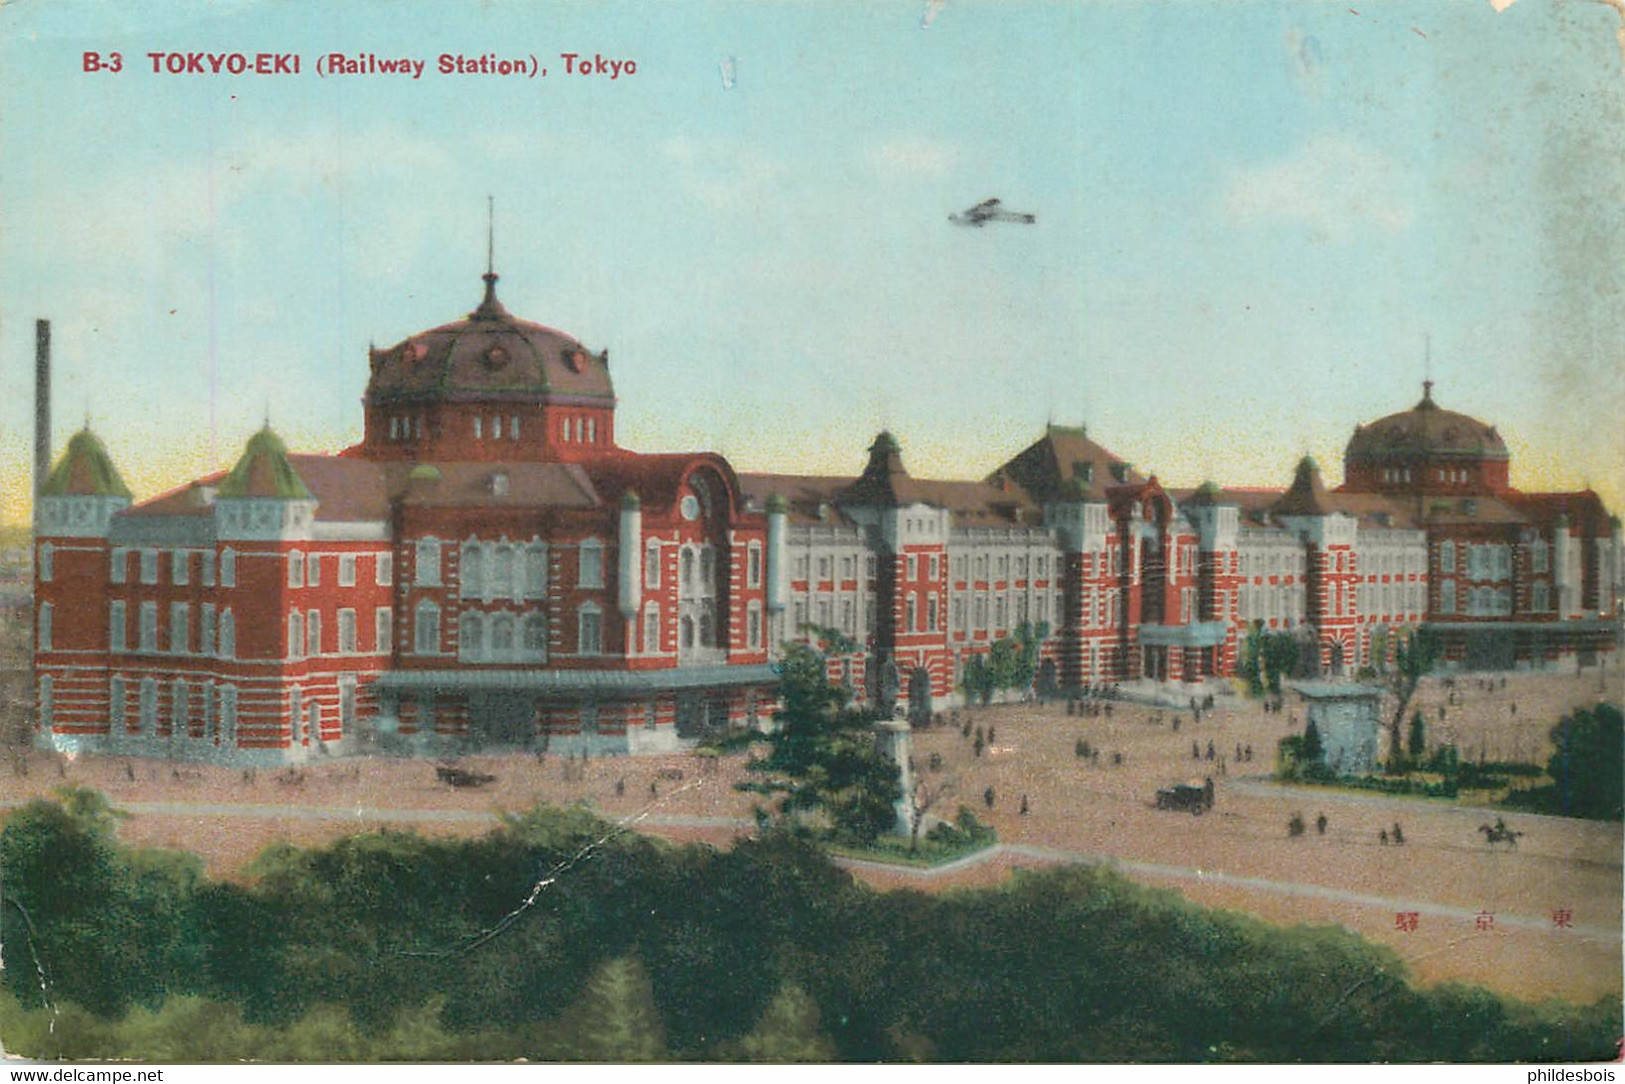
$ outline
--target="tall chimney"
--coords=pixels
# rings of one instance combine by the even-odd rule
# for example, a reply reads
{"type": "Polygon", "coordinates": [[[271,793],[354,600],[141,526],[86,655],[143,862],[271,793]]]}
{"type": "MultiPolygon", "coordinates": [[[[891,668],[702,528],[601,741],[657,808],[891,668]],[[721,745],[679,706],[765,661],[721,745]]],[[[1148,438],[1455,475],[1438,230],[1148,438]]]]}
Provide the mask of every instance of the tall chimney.
{"type": "Polygon", "coordinates": [[[50,341],[51,334],[50,321],[39,318],[36,322],[36,376],[35,409],[34,490],[36,495],[41,491],[50,469],[51,441],[50,341]]]}

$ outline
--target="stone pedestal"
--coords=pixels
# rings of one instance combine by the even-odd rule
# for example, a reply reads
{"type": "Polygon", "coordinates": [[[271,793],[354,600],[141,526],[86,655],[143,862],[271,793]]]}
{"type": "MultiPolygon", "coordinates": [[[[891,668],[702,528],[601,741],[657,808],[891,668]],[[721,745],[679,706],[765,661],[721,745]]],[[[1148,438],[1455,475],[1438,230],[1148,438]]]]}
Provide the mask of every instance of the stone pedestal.
{"type": "Polygon", "coordinates": [[[899,783],[901,794],[895,804],[896,816],[894,833],[906,837],[911,837],[914,825],[913,795],[915,783],[912,760],[911,728],[906,718],[893,718],[875,723],[879,735],[880,749],[886,756],[899,766],[899,783]]]}

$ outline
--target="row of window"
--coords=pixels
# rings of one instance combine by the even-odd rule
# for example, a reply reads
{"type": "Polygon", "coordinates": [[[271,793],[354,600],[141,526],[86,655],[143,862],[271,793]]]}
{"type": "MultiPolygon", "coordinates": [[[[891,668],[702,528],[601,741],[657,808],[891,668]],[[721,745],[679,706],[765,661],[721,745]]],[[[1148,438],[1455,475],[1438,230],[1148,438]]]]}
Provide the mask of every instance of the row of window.
{"type": "MultiPolygon", "coordinates": [[[[460,574],[463,580],[473,575],[474,588],[463,590],[464,597],[538,597],[545,594],[547,581],[547,547],[537,541],[524,546],[522,568],[519,562],[519,544],[468,542],[460,553],[471,562],[460,574]]],[[[430,535],[414,542],[413,584],[419,588],[443,586],[443,541],[430,535]]],[[[604,586],[603,544],[595,539],[587,539],[578,546],[578,585],[585,588],[600,588],[604,586]]]]}
{"type": "MultiPolygon", "coordinates": [[[[170,732],[184,733],[193,729],[193,720],[197,721],[199,733],[210,735],[222,732],[226,740],[235,742],[238,719],[238,690],[232,684],[191,683],[183,679],[176,679],[169,683],[168,715],[161,719],[159,709],[159,681],[153,678],[142,678],[137,686],[135,731],[147,735],[158,734],[161,721],[170,732]]],[[[110,721],[116,731],[130,731],[130,699],[126,679],[115,675],[110,682],[110,721]]]]}
{"type": "MultiPolygon", "coordinates": [[[[321,586],[324,554],[306,554],[294,549],[287,556],[287,585],[291,588],[321,586]]],[[[337,562],[337,585],[343,587],[356,586],[359,554],[326,555],[337,562]]],[[[393,554],[386,552],[372,554],[374,561],[374,583],[378,586],[389,586],[392,581],[393,554]]]]}
{"type": "MultiPolygon", "coordinates": [[[[216,586],[217,555],[211,550],[176,549],[168,552],[169,578],[174,586],[188,586],[192,581],[192,558],[196,555],[198,566],[198,582],[204,587],[216,586]]],[[[159,583],[162,550],[154,549],[131,550],[116,546],[110,552],[110,581],[114,584],[129,583],[129,559],[132,552],[137,556],[139,584],[154,585],[159,583]]],[[[218,553],[218,584],[222,587],[235,587],[237,552],[230,547],[218,553]]]]}
{"type": "Polygon", "coordinates": [[[504,542],[469,542],[462,544],[459,557],[459,594],[465,598],[482,598],[488,601],[498,598],[526,599],[546,597],[548,577],[548,552],[545,545],[535,541],[522,547],[504,542]]]}
{"type": "Polygon", "coordinates": [[[508,416],[506,430],[504,426],[504,417],[497,413],[487,419],[480,415],[475,415],[472,419],[473,436],[477,440],[485,439],[484,433],[489,433],[489,439],[494,441],[506,439],[512,441],[520,440],[520,417],[516,414],[508,416]]]}
{"type": "MultiPolygon", "coordinates": [[[[836,582],[837,559],[834,555],[822,554],[816,559],[817,582],[836,582]]],[[[813,580],[812,572],[814,567],[810,555],[802,553],[794,557],[792,563],[792,578],[798,581],[809,582],[813,580]]],[[[839,557],[839,581],[848,582],[857,580],[857,556],[849,554],[839,557]]],[[[878,557],[870,553],[865,559],[865,578],[871,582],[878,576],[878,557]]]]}
{"type": "MultiPolygon", "coordinates": [[[[1476,587],[1462,588],[1453,580],[1441,580],[1439,591],[1439,613],[1444,614],[1464,613],[1469,616],[1507,616],[1513,613],[1513,593],[1509,587],[1476,587]]],[[[1530,587],[1529,612],[1546,613],[1552,610],[1551,590],[1548,584],[1539,581],[1530,587]]]]}
{"type": "Polygon", "coordinates": [[[1403,614],[1420,614],[1423,608],[1423,595],[1424,585],[1418,582],[1404,583],[1386,583],[1362,582],[1358,588],[1358,605],[1360,614],[1370,617],[1403,614]]]}
{"type": "MultiPolygon", "coordinates": [[[[159,646],[158,603],[148,600],[139,604],[137,615],[137,632],[134,650],[141,653],[157,653],[161,650],[180,655],[195,654],[229,659],[235,657],[235,615],[229,608],[217,612],[213,604],[199,605],[198,641],[195,651],[191,638],[191,604],[170,603],[167,644],[162,650],[159,646]]],[[[130,651],[127,602],[113,599],[109,604],[109,649],[113,654],[130,651]]],[[[41,607],[43,623],[48,616],[49,604],[41,607]]]]}
{"type": "MultiPolygon", "coordinates": [[[[337,611],[337,637],[332,652],[324,640],[321,611],[312,609],[302,614],[297,609],[289,612],[287,624],[287,657],[291,659],[317,657],[327,654],[351,655],[359,653],[357,612],[353,609],[342,608],[337,611]]],[[[373,613],[374,624],[373,653],[383,654],[392,650],[392,632],[393,610],[388,607],[377,607],[373,613]]]]}

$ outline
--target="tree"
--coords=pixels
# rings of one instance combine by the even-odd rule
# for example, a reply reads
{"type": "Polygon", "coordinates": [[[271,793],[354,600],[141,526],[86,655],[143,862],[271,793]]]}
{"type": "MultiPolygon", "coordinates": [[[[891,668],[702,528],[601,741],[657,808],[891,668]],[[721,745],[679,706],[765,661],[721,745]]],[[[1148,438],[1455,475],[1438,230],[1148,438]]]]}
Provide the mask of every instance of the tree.
{"type": "Polygon", "coordinates": [[[1305,763],[1312,766],[1322,764],[1324,756],[1324,748],[1322,740],[1319,734],[1317,725],[1312,719],[1307,722],[1301,749],[1302,757],[1305,763]]]}
{"type": "Polygon", "coordinates": [[[801,987],[793,983],[786,983],[779,988],[752,1032],[743,1038],[728,1052],[745,1061],[770,1063],[832,1062],[837,1054],[834,1045],[820,1030],[820,1015],[817,1004],[801,987]]]}
{"type": "Polygon", "coordinates": [[[595,973],[575,1002],[562,1014],[557,1027],[556,1043],[546,1056],[593,1062],[649,1062],[669,1058],[663,1023],[655,1004],[650,979],[635,955],[608,960],[595,973]]]}
{"type": "Polygon", "coordinates": [[[1398,637],[1395,644],[1395,666],[1387,675],[1388,690],[1396,699],[1395,708],[1389,724],[1389,753],[1391,766],[1397,767],[1402,758],[1402,728],[1407,710],[1423,677],[1432,672],[1442,657],[1444,644],[1433,631],[1424,626],[1413,630],[1408,636],[1398,637]]]}
{"type": "Polygon", "coordinates": [[[917,853],[918,841],[925,818],[929,811],[943,799],[952,795],[956,787],[956,777],[934,781],[919,780],[910,798],[911,808],[909,854],[917,853]]]}
{"type": "Polygon", "coordinates": [[[1421,711],[1415,711],[1412,716],[1410,724],[1407,747],[1407,751],[1413,763],[1420,762],[1426,753],[1426,744],[1425,723],[1421,711]]]}
{"type": "Polygon", "coordinates": [[[1286,632],[1263,633],[1260,640],[1261,661],[1267,673],[1268,688],[1273,693],[1280,694],[1282,678],[1293,673],[1299,661],[1299,646],[1295,636],[1286,632]]]}
{"type": "Polygon", "coordinates": [[[993,642],[985,656],[974,656],[967,662],[962,683],[967,695],[989,703],[995,690],[1029,690],[1036,676],[1042,642],[1050,634],[1047,623],[1023,623],[1009,636],[1001,637],[993,642]]]}
{"type": "Polygon", "coordinates": [[[1564,815],[1603,819],[1621,820],[1625,809],[1625,734],[1620,707],[1609,704],[1600,704],[1591,709],[1580,709],[1565,717],[1551,729],[1551,738],[1556,750],[1548,760],[1547,771],[1555,783],[1559,808],[1564,815]]]}
{"type": "Polygon", "coordinates": [[[789,644],[779,665],[782,710],[775,714],[776,730],[766,738],[771,747],[766,757],[752,759],[747,767],[765,779],[737,784],[740,789],[778,797],[779,815],[790,816],[821,809],[829,818],[836,836],[866,846],[895,823],[895,803],[900,796],[899,769],[881,750],[869,716],[851,706],[848,690],[827,680],[827,657],[805,645],[789,644]]]}

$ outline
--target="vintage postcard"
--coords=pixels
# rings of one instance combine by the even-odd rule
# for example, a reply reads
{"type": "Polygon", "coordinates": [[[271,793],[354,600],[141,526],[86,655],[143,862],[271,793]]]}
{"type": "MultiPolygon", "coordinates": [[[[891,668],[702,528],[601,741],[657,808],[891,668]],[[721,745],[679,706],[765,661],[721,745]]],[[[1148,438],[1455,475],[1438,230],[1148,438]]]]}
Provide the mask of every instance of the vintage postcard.
{"type": "Polygon", "coordinates": [[[21,0],[0,5],[0,465],[4,678],[0,745],[0,1043],[14,1059],[147,1063],[1528,1063],[1529,1069],[1617,1059],[1621,1034],[1621,617],[1625,596],[1625,9],[1615,0],[1120,2],[265,2],[21,0]]]}

